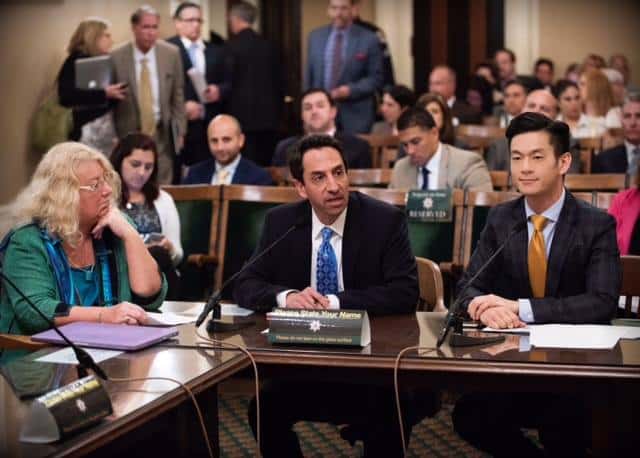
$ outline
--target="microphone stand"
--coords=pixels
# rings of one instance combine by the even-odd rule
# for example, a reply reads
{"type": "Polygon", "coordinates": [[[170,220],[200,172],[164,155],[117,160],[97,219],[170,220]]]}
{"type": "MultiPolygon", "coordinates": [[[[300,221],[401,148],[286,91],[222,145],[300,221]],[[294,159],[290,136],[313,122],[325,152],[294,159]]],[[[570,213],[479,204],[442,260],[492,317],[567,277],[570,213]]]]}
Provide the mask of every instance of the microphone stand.
{"type": "Polygon", "coordinates": [[[245,263],[243,267],[226,280],[222,285],[220,289],[212,294],[195,324],[197,329],[211,312],[212,317],[208,322],[206,327],[207,333],[226,332],[235,331],[254,324],[255,320],[251,318],[230,322],[221,321],[221,308],[220,301],[223,290],[243,272],[261,258],[293,231],[305,224],[305,219],[301,219],[293,225],[281,236],[274,241],[260,253],[245,263]]]}
{"type": "Polygon", "coordinates": [[[486,269],[501,252],[512,237],[526,226],[526,220],[516,224],[502,244],[498,248],[482,266],[478,270],[466,284],[456,300],[450,308],[437,341],[436,347],[439,348],[447,337],[449,330],[453,328],[453,332],[450,337],[449,344],[452,347],[456,347],[480,345],[502,342],[506,339],[503,335],[495,336],[475,336],[464,334],[463,329],[464,311],[459,310],[460,304],[467,290],[473,283],[486,269]]]}
{"type": "Polygon", "coordinates": [[[106,374],[102,369],[85,350],[75,344],[67,338],[65,334],[61,331],[54,321],[48,318],[15,284],[1,269],[0,272],[0,277],[6,281],[21,297],[32,309],[36,311],[39,316],[48,323],[51,328],[71,347],[78,361],[77,371],[79,379],[88,376],[87,369],[92,370],[97,376],[104,380],[109,380],[106,374]]]}

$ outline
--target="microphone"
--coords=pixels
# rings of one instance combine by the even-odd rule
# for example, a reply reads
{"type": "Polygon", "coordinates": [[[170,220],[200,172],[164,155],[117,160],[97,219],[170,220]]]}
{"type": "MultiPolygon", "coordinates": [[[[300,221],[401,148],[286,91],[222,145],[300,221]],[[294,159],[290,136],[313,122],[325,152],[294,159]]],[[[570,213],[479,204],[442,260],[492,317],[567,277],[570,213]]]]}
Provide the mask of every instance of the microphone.
{"type": "Polygon", "coordinates": [[[218,291],[214,292],[210,297],[202,312],[199,316],[195,324],[196,328],[200,326],[209,313],[213,311],[212,318],[207,325],[207,332],[223,332],[235,330],[248,325],[252,322],[234,323],[225,323],[218,321],[221,316],[221,308],[219,303],[222,295],[222,291],[242,273],[260,259],[283,240],[292,232],[307,225],[309,221],[308,215],[300,215],[292,226],[279,237],[258,254],[250,259],[235,273],[224,282],[218,291]]]}
{"type": "Polygon", "coordinates": [[[461,291],[457,299],[450,308],[438,338],[436,346],[438,349],[446,338],[450,329],[454,327],[454,333],[450,341],[450,346],[468,346],[481,344],[494,343],[504,340],[504,336],[493,336],[489,337],[471,336],[464,335],[462,331],[462,313],[458,311],[459,306],[464,297],[467,290],[473,283],[486,269],[501,252],[513,236],[528,226],[526,219],[515,224],[505,239],[495,251],[469,280],[461,291]]]}
{"type": "Polygon", "coordinates": [[[55,323],[54,320],[49,319],[21,290],[1,269],[0,271],[0,277],[6,281],[29,305],[32,309],[36,311],[42,319],[46,321],[49,325],[72,349],[79,363],[77,370],[79,378],[83,378],[87,376],[87,369],[91,370],[103,380],[109,380],[106,374],[102,369],[85,350],[79,347],[66,337],[66,336],[55,323]]]}

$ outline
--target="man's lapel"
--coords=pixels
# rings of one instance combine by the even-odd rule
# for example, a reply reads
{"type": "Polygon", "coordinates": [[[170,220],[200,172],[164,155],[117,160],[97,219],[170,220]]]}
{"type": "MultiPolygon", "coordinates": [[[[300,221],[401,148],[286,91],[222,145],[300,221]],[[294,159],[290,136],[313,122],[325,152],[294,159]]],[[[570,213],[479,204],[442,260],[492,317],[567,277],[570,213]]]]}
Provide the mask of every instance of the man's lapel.
{"type": "Polygon", "coordinates": [[[137,85],[138,83],[136,75],[136,64],[135,60],[133,44],[129,43],[128,47],[126,49],[126,58],[129,65],[126,65],[127,73],[126,77],[129,84],[128,88],[131,92],[131,96],[137,110],[138,102],[138,90],[137,85]]]}
{"type": "Polygon", "coordinates": [[[446,144],[442,144],[442,149],[439,168],[438,175],[438,189],[444,189],[448,187],[449,165],[449,161],[450,153],[448,148],[446,144]]]}
{"type": "Polygon", "coordinates": [[[169,67],[167,54],[165,54],[164,49],[156,43],[155,47],[156,57],[157,72],[158,84],[158,95],[160,100],[158,102],[161,112],[161,114],[165,112],[165,105],[163,99],[163,95],[167,94],[166,87],[166,77],[165,73],[169,67]]]}
{"type": "Polygon", "coordinates": [[[347,39],[347,46],[344,60],[341,71],[338,81],[342,82],[347,80],[346,76],[347,72],[350,62],[356,58],[356,51],[358,48],[358,42],[361,35],[356,27],[353,24],[349,29],[347,39]]]}
{"type": "MultiPolygon", "coordinates": [[[[362,234],[362,221],[360,203],[358,195],[354,193],[350,193],[348,206],[342,243],[342,263],[344,287],[345,289],[355,284],[356,263],[360,246],[362,234]]],[[[370,222],[370,224],[375,224],[375,222],[370,222]]]]}
{"type": "Polygon", "coordinates": [[[570,251],[570,246],[574,235],[572,230],[575,225],[576,209],[577,204],[569,191],[565,191],[565,201],[555,228],[554,235],[547,264],[546,284],[545,295],[552,296],[556,296],[562,270],[566,260],[567,255],[570,251]]]}
{"type": "Polygon", "coordinates": [[[291,285],[301,289],[310,285],[311,271],[312,234],[311,211],[311,207],[308,200],[302,203],[298,208],[296,221],[306,221],[305,225],[291,234],[292,237],[290,246],[292,249],[292,256],[299,259],[295,260],[291,260],[290,265],[295,266],[291,271],[292,281],[291,285]]]}
{"type": "MultiPolygon", "coordinates": [[[[516,273],[515,277],[519,279],[521,285],[515,290],[527,292],[524,297],[533,297],[529,278],[528,267],[528,232],[526,227],[518,233],[514,235],[506,251],[508,254],[510,246],[513,253],[512,259],[514,264],[514,268],[516,273]]],[[[526,219],[526,215],[524,207],[524,197],[519,199],[518,204],[514,206],[512,214],[512,220],[509,225],[509,228],[521,221],[526,219]]]]}

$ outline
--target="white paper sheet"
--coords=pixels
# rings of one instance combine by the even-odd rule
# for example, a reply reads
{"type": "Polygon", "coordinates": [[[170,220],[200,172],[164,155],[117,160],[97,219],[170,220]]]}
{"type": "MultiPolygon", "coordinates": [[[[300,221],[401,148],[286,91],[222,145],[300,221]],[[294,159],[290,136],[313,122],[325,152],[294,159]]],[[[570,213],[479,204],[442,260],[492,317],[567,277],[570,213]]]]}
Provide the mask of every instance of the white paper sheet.
{"type": "MultiPolygon", "coordinates": [[[[35,361],[42,362],[66,364],[79,364],[71,347],[67,347],[57,351],[53,352],[36,359],[35,361]]],[[[108,359],[121,355],[124,351],[101,349],[97,349],[83,348],[93,359],[97,364],[108,359]]]]}
{"type": "Polygon", "coordinates": [[[221,312],[222,316],[236,316],[243,317],[248,316],[254,313],[254,311],[247,309],[241,307],[236,304],[222,304],[221,312]]]}
{"type": "Polygon", "coordinates": [[[569,325],[552,324],[548,325],[539,325],[531,328],[530,339],[531,345],[535,347],[550,348],[595,349],[609,349],[614,347],[620,338],[629,339],[640,339],[640,328],[636,327],[624,326],[594,325],[569,325]]]}
{"type": "Polygon", "coordinates": [[[520,328],[510,328],[512,329],[507,328],[503,329],[487,327],[480,329],[482,332],[505,333],[513,334],[528,335],[530,334],[530,331],[533,326],[528,326],[520,328]]]}
{"type": "Polygon", "coordinates": [[[146,324],[148,326],[173,326],[195,322],[197,317],[193,315],[184,315],[171,312],[165,312],[161,313],[153,312],[147,312],[148,320],[146,324]]]}

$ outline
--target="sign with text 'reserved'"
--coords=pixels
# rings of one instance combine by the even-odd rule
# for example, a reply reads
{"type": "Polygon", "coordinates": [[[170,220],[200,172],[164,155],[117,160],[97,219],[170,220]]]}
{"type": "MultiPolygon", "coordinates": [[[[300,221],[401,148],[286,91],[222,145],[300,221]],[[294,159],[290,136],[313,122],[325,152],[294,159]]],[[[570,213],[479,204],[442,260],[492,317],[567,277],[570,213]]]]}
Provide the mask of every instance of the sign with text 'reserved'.
{"type": "Polygon", "coordinates": [[[441,190],[414,190],[409,192],[407,196],[406,212],[409,220],[429,222],[452,222],[452,189],[443,189],[441,190]]]}

